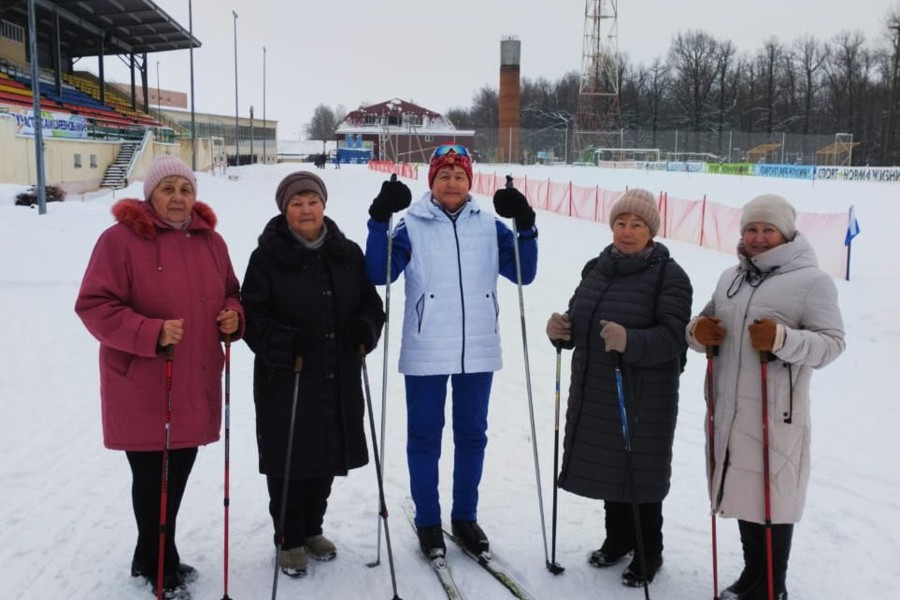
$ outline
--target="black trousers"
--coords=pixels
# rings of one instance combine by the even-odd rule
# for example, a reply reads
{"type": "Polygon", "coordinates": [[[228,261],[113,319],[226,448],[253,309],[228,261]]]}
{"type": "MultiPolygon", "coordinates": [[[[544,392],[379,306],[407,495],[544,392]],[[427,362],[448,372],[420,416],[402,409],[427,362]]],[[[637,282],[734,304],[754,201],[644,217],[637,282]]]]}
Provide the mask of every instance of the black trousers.
{"type": "Polygon", "coordinates": [[[279,522],[285,481],[283,477],[266,476],[269,495],[269,511],[272,518],[275,531],[275,543],[285,550],[302,546],[307,538],[322,534],[322,527],[334,476],[313,478],[291,479],[287,481],[287,498],[283,536],[283,540],[279,540],[279,522]]]}
{"type": "MultiPolygon", "coordinates": [[[[744,568],[740,579],[747,584],[747,589],[741,597],[751,600],[768,598],[768,572],[766,542],[766,530],[765,525],[742,520],[738,520],[744,560],[744,568]]],[[[774,590],[776,597],[786,591],[786,578],[794,528],[794,524],[772,524],[771,528],[772,536],[772,554],[774,590]]]]}
{"type": "MultiPolygon", "coordinates": [[[[607,542],[613,549],[637,549],[635,538],[635,530],[631,503],[604,501],[606,534],[607,542]]],[[[643,545],[646,557],[661,556],[663,548],[662,524],[663,526],[662,502],[642,503],[638,504],[643,545]]]]}
{"type": "MultiPolygon", "coordinates": [[[[162,451],[142,452],[128,450],[126,454],[132,473],[132,502],[138,533],[134,556],[135,566],[146,576],[155,578],[157,574],[160,530],[160,507],[162,484],[162,451]]],[[[175,573],[180,559],[175,543],[176,524],[177,516],[188,479],[198,452],[197,448],[169,450],[167,488],[164,574],[175,573]]]]}

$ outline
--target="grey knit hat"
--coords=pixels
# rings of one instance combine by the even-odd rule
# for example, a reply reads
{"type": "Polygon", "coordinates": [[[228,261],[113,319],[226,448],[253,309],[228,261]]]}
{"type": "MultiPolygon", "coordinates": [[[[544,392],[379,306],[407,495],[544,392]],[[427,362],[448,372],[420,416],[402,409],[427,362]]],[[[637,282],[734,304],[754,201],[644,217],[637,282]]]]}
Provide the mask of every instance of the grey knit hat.
{"type": "Polygon", "coordinates": [[[319,196],[322,200],[323,204],[327,204],[327,190],[323,180],[313,173],[306,171],[297,171],[286,176],[279,184],[276,191],[276,202],[280,212],[284,213],[290,200],[294,195],[306,192],[312,192],[319,196]]]}
{"type": "Polygon", "coordinates": [[[144,179],[143,189],[145,200],[149,200],[154,190],[164,178],[175,175],[187,179],[192,185],[196,196],[197,190],[197,183],[195,174],[188,165],[175,156],[166,154],[157,157],[152,163],[144,179]]]}
{"type": "Polygon", "coordinates": [[[796,233],[796,212],[793,206],[783,197],[775,194],[763,194],[752,199],[743,207],[740,225],[742,234],[751,223],[769,223],[780,231],[786,240],[792,240],[796,233]]]}
{"type": "Polygon", "coordinates": [[[650,230],[651,238],[657,235],[660,225],[660,216],[656,199],[648,190],[640,188],[633,188],[626,191],[613,205],[610,211],[608,220],[611,230],[617,217],[622,214],[629,213],[636,215],[644,221],[650,230]]]}

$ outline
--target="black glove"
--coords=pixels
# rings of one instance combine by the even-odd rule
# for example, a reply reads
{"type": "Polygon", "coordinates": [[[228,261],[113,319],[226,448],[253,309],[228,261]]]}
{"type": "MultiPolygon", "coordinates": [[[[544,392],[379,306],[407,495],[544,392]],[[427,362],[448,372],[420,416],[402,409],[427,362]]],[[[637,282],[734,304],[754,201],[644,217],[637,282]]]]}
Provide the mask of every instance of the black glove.
{"type": "Polygon", "coordinates": [[[516,229],[521,231],[530,229],[534,226],[535,220],[535,212],[529,205],[527,200],[523,194],[513,187],[498,189],[494,194],[493,199],[495,210],[501,217],[515,219],[516,229]]]}
{"type": "Polygon", "coordinates": [[[377,342],[376,333],[370,322],[363,318],[356,318],[350,326],[349,336],[352,347],[355,352],[359,352],[362,346],[366,355],[374,349],[377,342]]]}
{"type": "Polygon", "coordinates": [[[397,181],[394,176],[390,181],[383,182],[380,192],[375,198],[372,203],[369,210],[369,215],[373,220],[381,222],[387,222],[393,213],[399,212],[409,206],[412,198],[410,190],[403,182],[397,181]]]}

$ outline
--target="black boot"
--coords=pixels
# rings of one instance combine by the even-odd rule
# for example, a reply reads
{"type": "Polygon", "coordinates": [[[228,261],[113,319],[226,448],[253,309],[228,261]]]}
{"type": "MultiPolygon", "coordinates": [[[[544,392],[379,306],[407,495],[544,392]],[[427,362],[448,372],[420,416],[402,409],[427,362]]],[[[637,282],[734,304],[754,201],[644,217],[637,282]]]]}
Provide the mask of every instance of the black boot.
{"type": "Polygon", "coordinates": [[[440,525],[433,526],[417,527],[417,535],[422,551],[430,560],[439,557],[444,557],[446,554],[446,548],[443,537],[443,532],[440,525]]]}
{"type": "MultiPolygon", "coordinates": [[[[647,584],[652,583],[656,573],[662,565],[663,540],[662,529],[663,522],[661,501],[652,503],[642,503],[638,505],[640,519],[642,548],[645,556],[646,576],[647,584]]],[[[638,551],[639,547],[635,544],[635,552],[631,562],[622,574],[622,584],[631,587],[642,587],[644,583],[638,551]]],[[[629,505],[629,515],[633,509],[629,505]]],[[[630,520],[634,522],[633,513],[630,520]]]]}
{"type": "Polygon", "coordinates": [[[633,550],[630,546],[616,546],[614,542],[610,542],[610,538],[607,538],[599,549],[595,550],[590,554],[589,562],[593,567],[604,568],[614,565],[619,562],[633,550]]]}
{"type": "Polygon", "coordinates": [[[489,542],[485,533],[476,521],[451,520],[451,527],[453,534],[469,552],[477,556],[490,551],[489,542]]]}
{"type": "MultiPolygon", "coordinates": [[[[622,584],[631,587],[643,587],[644,581],[641,572],[640,560],[638,556],[635,556],[622,574],[622,584]]],[[[647,557],[646,561],[647,583],[652,583],[655,575],[663,563],[662,554],[656,554],[647,557]]]]}
{"type": "Polygon", "coordinates": [[[626,503],[604,501],[604,518],[605,540],[600,548],[592,552],[589,558],[589,564],[595,567],[602,568],[610,566],[619,562],[634,549],[634,543],[633,520],[630,505],[626,503]]]}
{"type": "MultiPolygon", "coordinates": [[[[752,547],[753,553],[751,558],[757,566],[759,573],[755,580],[751,581],[748,587],[741,589],[737,595],[727,596],[724,592],[720,599],[725,600],[732,598],[736,600],[768,600],[768,579],[766,545],[766,529],[764,525],[748,523],[752,532],[752,547]]],[[[793,524],[771,525],[772,545],[773,586],[775,600],[787,600],[786,577],[793,532],[793,524]]],[[[742,544],[744,540],[744,530],[742,526],[742,544]]],[[[725,591],[731,590],[732,586],[725,591]]]]}
{"type": "Polygon", "coordinates": [[[739,600],[759,583],[765,576],[764,570],[765,546],[765,529],[763,525],[742,520],[738,520],[744,565],[743,569],[738,579],[724,590],[720,596],[720,600],[739,600]]]}

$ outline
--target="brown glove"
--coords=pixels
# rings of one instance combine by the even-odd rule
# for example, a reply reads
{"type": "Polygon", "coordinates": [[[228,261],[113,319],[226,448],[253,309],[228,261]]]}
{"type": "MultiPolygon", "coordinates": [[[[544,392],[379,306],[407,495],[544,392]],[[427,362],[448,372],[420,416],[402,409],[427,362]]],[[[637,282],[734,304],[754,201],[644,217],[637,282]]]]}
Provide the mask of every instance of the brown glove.
{"type": "Polygon", "coordinates": [[[560,341],[571,341],[571,322],[567,314],[553,313],[547,323],[546,332],[551,341],[555,342],[560,341]]]}
{"type": "Polygon", "coordinates": [[[693,336],[697,343],[701,344],[708,347],[713,347],[721,345],[723,339],[727,333],[726,329],[720,325],[721,319],[714,317],[700,317],[695,323],[693,331],[693,336]]]}
{"type": "Polygon", "coordinates": [[[600,334],[605,342],[605,350],[608,352],[615,352],[624,353],[627,345],[627,333],[626,328],[616,322],[600,320],[601,329],[600,334]]]}
{"type": "Polygon", "coordinates": [[[777,329],[777,325],[775,321],[771,319],[764,319],[756,321],[748,327],[752,347],[759,352],[772,352],[774,347],[777,329]]]}

